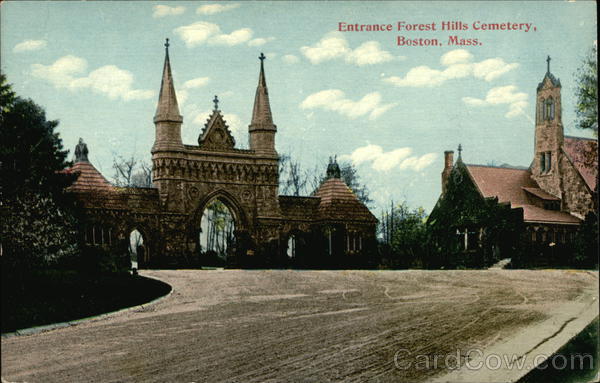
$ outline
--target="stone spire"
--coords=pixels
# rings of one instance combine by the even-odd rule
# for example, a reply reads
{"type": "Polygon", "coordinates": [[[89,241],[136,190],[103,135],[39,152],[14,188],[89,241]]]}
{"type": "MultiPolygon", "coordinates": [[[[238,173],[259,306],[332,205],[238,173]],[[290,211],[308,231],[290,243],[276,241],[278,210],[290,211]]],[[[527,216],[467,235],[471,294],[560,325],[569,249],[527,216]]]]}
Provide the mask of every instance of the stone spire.
{"type": "Polygon", "coordinates": [[[259,57],[260,63],[260,71],[258,84],[256,92],[251,123],[249,126],[249,137],[250,149],[260,153],[264,153],[270,155],[276,154],[275,145],[275,135],[277,130],[276,126],[273,122],[264,71],[264,61],[266,58],[262,52],[259,57]]]}
{"type": "Polygon", "coordinates": [[[165,58],[160,91],[158,103],[154,119],[154,123],[165,121],[178,122],[182,123],[183,119],[179,112],[177,100],[173,82],[169,57],[169,40],[167,37],[165,45],[165,58]]]}
{"type": "Polygon", "coordinates": [[[264,61],[266,58],[262,52],[259,57],[260,63],[260,71],[258,84],[256,92],[252,118],[250,127],[251,129],[255,126],[261,129],[266,129],[277,130],[273,123],[269,99],[264,70],[264,61]]]}

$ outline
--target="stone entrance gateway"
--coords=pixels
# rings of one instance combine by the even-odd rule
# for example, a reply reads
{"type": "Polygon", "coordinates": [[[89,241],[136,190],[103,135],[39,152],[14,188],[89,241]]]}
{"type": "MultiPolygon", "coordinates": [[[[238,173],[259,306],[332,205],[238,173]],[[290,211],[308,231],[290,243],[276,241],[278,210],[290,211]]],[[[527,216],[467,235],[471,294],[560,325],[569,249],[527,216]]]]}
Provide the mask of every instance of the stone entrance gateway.
{"type": "MultiPolygon", "coordinates": [[[[235,223],[232,243],[224,244],[221,237],[219,245],[227,247],[227,264],[233,266],[280,266],[317,267],[327,265],[334,267],[367,266],[370,252],[374,248],[376,219],[341,180],[337,163],[330,163],[326,180],[314,196],[306,197],[280,196],[278,188],[279,157],[275,147],[276,126],[273,121],[264,67],[265,55],[260,55],[260,68],[251,121],[248,128],[249,149],[239,149],[220,110],[217,96],[213,98],[214,107],[204,127],[199,133],[197,145],[183,144],[181,137],[182,121],[175,91],[167,42],[158,104],[154,118],[155,140],[151,150],[153,188],[130,188],[114,187],[82,156],[77,156],[72,170],[81,174],[70,190],[75,193],[85,209],[90,222],[102,221],[115,227],[118,243],[126,241],[131,227],[143,227],[145,246],[148,267],[169,267],[200,266],[210,261],[209,249],[202,249],[201,242],[203,214],[213,201],[221,202],[231,214],[235,223]],[[288,255],[289,242],[294,246],[292,257],[288,255]]],[[[76,153],[87,153],[87,148],[82,141],[76,153]]]]}

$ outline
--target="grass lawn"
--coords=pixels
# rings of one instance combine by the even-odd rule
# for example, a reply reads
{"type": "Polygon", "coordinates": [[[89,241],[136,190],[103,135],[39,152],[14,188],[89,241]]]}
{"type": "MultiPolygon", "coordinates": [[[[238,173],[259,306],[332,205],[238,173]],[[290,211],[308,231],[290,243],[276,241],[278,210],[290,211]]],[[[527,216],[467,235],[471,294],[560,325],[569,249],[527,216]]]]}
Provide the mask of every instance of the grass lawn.
{"type": "Polygon", "coordinates": [[[15,277],[3,272],[2,285],[2,319],[1,326],[2,334],[20,329],[83,318],[145,303],[168,293],[172,287],[160,281],[139,276],[133,276],[127,273],[103,274],[91,274],[65,270],[45,270],[33,272],[25,277],[15,277]]]}

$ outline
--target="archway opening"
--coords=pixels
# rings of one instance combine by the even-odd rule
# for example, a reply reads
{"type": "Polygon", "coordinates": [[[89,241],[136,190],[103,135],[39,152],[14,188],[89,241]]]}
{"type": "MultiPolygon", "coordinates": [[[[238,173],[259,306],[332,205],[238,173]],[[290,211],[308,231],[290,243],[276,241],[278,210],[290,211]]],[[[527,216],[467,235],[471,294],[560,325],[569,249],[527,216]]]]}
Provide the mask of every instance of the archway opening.
{"type": "Polygon", "coordinates": [[[294,235],[290,235],[288,239],[287,248],[287,252],[286,252],[288,259],[292,259],[296,257],[296,236],[294,235]]]}
{"type": "Polygon", "coordinates": [[[228,258],[235,254],[235,216],[225,203],[217,198],[206,205],[201,217],[199,237],[199,245],[204,264],[214,266],[223,266],[227,265],[228,258]]]}
{"type": "Polygon", "coordinates": [[[146,266],[148,262],[148,257],[147,250],[144,244],[144,239],[142,234],[135,228],[130,234],[129,239],[129,250],[131,261],[131,267],[137,269],[142,268],[146,266]]]}

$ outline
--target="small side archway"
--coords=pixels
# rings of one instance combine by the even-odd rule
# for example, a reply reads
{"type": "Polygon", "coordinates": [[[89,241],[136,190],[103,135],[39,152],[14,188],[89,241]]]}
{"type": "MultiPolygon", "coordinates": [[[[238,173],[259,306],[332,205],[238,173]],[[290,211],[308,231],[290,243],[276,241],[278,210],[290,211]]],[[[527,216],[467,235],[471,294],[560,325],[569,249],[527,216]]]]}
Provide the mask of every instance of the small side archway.
{"type": "Polygon", "coordinates": [[[127,240],[126,238],[132,268],[141,269],[148,267],[150,260],[150,255],[148,243],[148,236],[144,234],[147,232],[139,227],[135,227],[128,231],[127,240]]]}

